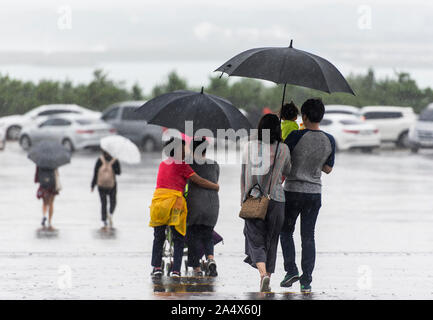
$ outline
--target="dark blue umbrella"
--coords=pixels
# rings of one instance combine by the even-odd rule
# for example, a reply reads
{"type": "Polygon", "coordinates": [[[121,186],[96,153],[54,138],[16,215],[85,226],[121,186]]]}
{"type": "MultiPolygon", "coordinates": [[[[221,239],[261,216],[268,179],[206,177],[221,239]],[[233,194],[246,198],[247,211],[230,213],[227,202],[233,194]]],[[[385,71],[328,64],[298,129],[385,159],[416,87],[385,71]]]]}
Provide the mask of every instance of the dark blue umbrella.
{"type": "Polygon", "coordinates": [[[28,158],[34,162],[38,167],[49,169],[55,169],[70,162],[71,156],[71,152],[60,143],[53,141],[49,141],[45,140],[47,141],[42,141],[36,144],[29,150],[28,154],[28,158]]]}
{"type": "Polygon", "coordinates": [[[293,48],[293,39],[288,47],[268,47],[251,49],[243,52],[233,57],[214,71],[226,73],[230,76],[237,76],[267,80],[280,84],[284,84],[283,95],[283,103],[287,84],[297,85],[322,91],[329,93],[336,92],[344,92],[355,95],[345,79],[335,66],[325,59],[305,51],[293,48]]]}

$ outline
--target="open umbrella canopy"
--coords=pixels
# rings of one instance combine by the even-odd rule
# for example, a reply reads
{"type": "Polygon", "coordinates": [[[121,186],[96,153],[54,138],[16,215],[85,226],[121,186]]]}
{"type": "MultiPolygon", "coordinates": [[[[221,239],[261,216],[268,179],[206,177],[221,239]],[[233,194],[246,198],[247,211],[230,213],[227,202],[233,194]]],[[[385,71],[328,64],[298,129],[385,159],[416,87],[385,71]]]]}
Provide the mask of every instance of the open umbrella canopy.
{"type": "Polygon", "coordinates": [[[354,95],[354,93],[345,79],[335,66],[325,59],[311,53],[293,48],[291,40],[290,47],[268,47],[251,49],[243,52],[233,57],[215,70],[226,73],[230,76],[239,76],[267,80],[272,81],[278,84],[291,84],[311,88],[329,93],[336,92],[346,92],[354,95]]]}
{"type": "Polygon", "coordinates": [[[113,136],[108,136],[101,139],[100,144],[101,149],[109,153],[112,157],[116,158],[121,161],[131,164],[136,164],[141,162],[141,156],[139,150],[135,144],[127,138],[117,135],[111,135],[113,136]]]}
{"type": "Polygon", "coordinates": [[[182,90],[164,94],[148,101],[136,111],[142,115],[150,123],[170,128],[176,129],[183,133],[187,133],[185,126],[186,121],[192,121],[193,125],[194,133],[200,129],[209,129],[216,138],[218,129],[233,129],[236,131],[240,129],[250,129],[251,126],[247,118],[234,106],[226,99],[210,94],[204,93],[202,88],[201,92],[182,90]]]}
{"type": "Polygon", "coordinates": [[[58,142],[45,140],[38,143],[31,147],[28,153],[28,158],[34,162],[38,167],[49,169],[55,169],[61,166],[69,163],[71,158],[71,152],[60,143],[58,142]]]}

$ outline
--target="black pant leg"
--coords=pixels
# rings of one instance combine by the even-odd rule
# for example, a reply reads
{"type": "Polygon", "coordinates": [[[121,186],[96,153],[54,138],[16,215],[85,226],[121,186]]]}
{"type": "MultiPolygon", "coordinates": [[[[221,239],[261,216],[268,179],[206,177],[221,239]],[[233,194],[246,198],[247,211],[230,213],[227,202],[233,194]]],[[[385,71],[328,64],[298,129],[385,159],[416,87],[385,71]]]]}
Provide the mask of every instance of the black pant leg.
{"type": "Polygon", "coordinates": [[[180,272],[181,270],[183,254],[185,245],[185,241],[184,239],[185,237],[175,230],[175,227],[171,227],[173,241],[174,243],[174,249],[173,266],[172,271],[176,271],[180,272]]]}
{"type": "Polygon", "coordinates": [[[109,195],[110,201],[110,213],[113,214],[115,210],[117,202],[117,185],[115,185],[110,191],[109,195]]]}
{"type": "Polygon", "coordinates": [[[101,207],[101,219],[104,223],[106,221],[107,215],[107,191],[104,189],[98,187],[99,197],[100,195],[101,207]]]}
{"type": "Polygon", "coordinates": [[[159,227],[154,227],[154,238],[152,252],[152,256],[151,265],[154,267],[161,267],[162,261],[163,248],[166,237],[165,234],[166,226],[157,226],[159,227]]]}
{"type": "Polygon", "coordinates": [[[298,217],[304,202],[303,200],[302,193],[290,192],[285,191],[285,213],[284,220],[282,228],[280,235],[280,242],[281,244],[284,262],[284,267],[285,271],[293,274],[298,273],[298,271],[295,260],[296,260],[296,255],[295,246],[294,242],[293,235],[295,228],[296,221],[298,217]]]}
{"type": "Polygon", "coordinates": [[[312,280],[312,274],[315,264],[316,253],[315,242],[315,227],[318,215],[321,205],[321,194],[308,194],[306,199],[305,204],[301,212],[301,231],[302,253],[302,259],[301,263],[303,272],[300,282],[305,285],[311,284],[312,280]]]}
{"type": "Polygon", "coordinates": [[[202,242],[205,256],[206,260],[209,255],[214,255],[214,249],[213,232],[214,228],[209,226],[203,226],[202,233],[202,242]]]}

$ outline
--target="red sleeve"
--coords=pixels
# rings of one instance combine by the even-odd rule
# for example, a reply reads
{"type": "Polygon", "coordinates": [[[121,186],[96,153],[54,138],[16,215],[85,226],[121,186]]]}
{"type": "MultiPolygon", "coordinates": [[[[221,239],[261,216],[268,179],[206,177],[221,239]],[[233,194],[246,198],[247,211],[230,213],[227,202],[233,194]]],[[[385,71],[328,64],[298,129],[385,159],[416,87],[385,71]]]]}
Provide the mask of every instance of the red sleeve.
{"type": "Polygon", "coordinates": [[[189,179],[193,174],[195,174],[194,170],[191,168],[189,164],[183,163],[181,169],[181,174],[185,179],[189,179]]]}

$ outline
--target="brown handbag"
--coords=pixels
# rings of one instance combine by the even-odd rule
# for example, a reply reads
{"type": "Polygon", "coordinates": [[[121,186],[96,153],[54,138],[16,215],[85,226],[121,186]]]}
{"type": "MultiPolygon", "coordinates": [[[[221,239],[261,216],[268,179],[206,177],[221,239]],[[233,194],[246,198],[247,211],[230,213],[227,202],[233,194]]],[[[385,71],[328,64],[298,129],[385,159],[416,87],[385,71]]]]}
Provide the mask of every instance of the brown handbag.
{"type": "Polygon", "coordinates": [[[276,155],[277,155],[279,144],[278,142],[274,158],[274,163],[272,168],[270,182],[267,195],[265,194],[259,184],[257,183],[249,190],[247,199],[243,203],[240,210],[239,217],[245,219],[258,219],[265,220],[269,202],[270,200],[270,192],[272,184],[272,180],[273,170],[275,166],[276,155]],[[251,191],[257,187],[261,193],[261,197],[254,197],[250,195],[251,191]]]}
{"type": "Polygon", "coordinates": [[[270,196],[268,193],[267,195],[263,193],[259,185],[260,184],[256,184],[249,191],[247,199],[243,203],[239,215],[240,218],[247,219],[260,219],[264,220],[266,216],[268,205],[270,200],[270,196]],[[257,185],[262,195],[259,197],[252,197],[250,194],[251,192],[257,185]]]}

